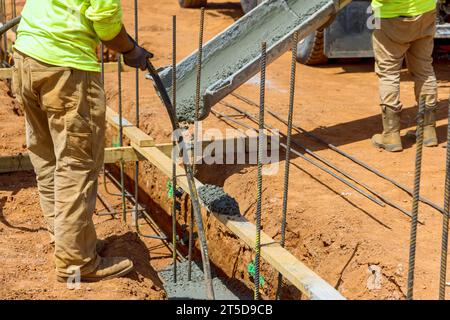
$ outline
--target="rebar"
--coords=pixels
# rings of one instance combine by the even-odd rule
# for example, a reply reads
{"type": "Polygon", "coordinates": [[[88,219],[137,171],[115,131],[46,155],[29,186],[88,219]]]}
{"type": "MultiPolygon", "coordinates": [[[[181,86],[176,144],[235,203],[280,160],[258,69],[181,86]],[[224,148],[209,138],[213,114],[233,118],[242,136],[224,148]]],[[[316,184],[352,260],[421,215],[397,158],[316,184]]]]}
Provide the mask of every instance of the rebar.
{"type": "MultiPolygon", "coordinates": [[[[386,205],[378,199],[369,194],[363,190],[359,188],[350,182],[337,175],[333,172],[322,166],[318,163],[300,153],[299,152],[299,157],[307,161],[311,164],[326,172],[353,189],[365,197],[377,204],[384,207],[386,205]]],[[[318,155],[313,152],[296,141],[292,141],[291,143],[304,150],[304,151],[325,164],[334,170],[350,179],[356,179],[349,174],[333,165],[329,161],[318,155]]],[[[247,112],[229,103],[225,102],[220,102],[225,106],[229,107],[243,115],[257,124],[257,119],[253,116],[247,112]]],[[[274,128],[272,126],[265,124],[266,128],[270,130],[274,133],[276,133],[274,128]]],[[[280,143],[280,145],[286,147],[285,144],[280,143]]],[[[281,133],[277,132],[282,136],[286,136],[281,133]]]]}
{"type": "MultiPolygon", "coordinates": [[[[196,221],[198,230],[198,234],[200,242],[200,250],[202,258],[205,281],[205,285],[208,299],[214,300],[215,298],[211,275],[211,269],[207,244],[202,217],[200,209],[200,202],[191,165],[189,163],[189,156],[186,151],[182,153],[183,158],[182,160],[184,169],[186,174],[186,178],[188,185],[189,192],[193,206],[194,217],[196,221]]],[[[174,133],[180,131],[180,127],[173,111],[173,107],[170,98],[158,73],[152,63],[148,60],[147,68],[154,82],[156,88],[169,116],[174,133]]],[[[177,138],[177,146],[179,150],[186,150],[185,142],[182,134],[179,134],[177,138]]]]}
{"type": "MultiPolygon", "coordinates": [[[[203,49],[204,26],[205,18],[205,8],[203,7],[201,8],[200,19],[199,36],[198,51],[196,67],[197,75],[196,89],[195,108],[195,115],[194,130],[193,139],[192,162],[192,170],[195,177],[196,171],[197,152],[198,146],[198,129],[199,113],[201,97],[201,81],[202,71],[203,49]]],[[[188,280],[191,281],[192,275],[192,259],[194,240],[194,228],[193,209],[191,204],[191,212],[189,216],[190,217],[189,228],[188,255],[188,280]]]]}
{"type": "MultiPolygon", "coordinates": [[[[306,130],[298,125],[294,123],[293,125],[293,129],[300,133],[302,133],[320,143],[328,147],[332,150],[341,155],[383,179],[391,183],[402,190],[411,195],[413,194],[413,190],[406,186],[389,177],[378,170],[367,164],[357,158],[342,150],[334,145],[329,143],[320,137],[306,130]]],[[[442,213],[444,212],[444,209],[426,197],[420,196],[420,201],[428,205],[434,209],[442,213]]],[[[258,107],[257,103],[248,98],[236,93],[232,93],[231,95],[244,102],[254,107],[258,107]]],[[[278,114],[266,106],[266,111],[275,118],[281,122],[286,123],[286,121],[278,114]]]]}
{"type": "MultiPolygon", "coordinates": [[[[172,137],[172,185],[171,183],[172,191],[172,245],[175,249],[177,245],[177,231],[176,229],[177,217],[176,213],[177,209],[177,199],[176,195],[177,185],[176,167],[177,162],[176,141],[175,137],[172,137]]],[[[177,99],[176,101],[177,93],[176,95],[177,85],[177,20],[175,14],[172,21],[173,25],[172,30],[172,97],[173,111],[176,118],[177,118],[176,113],[177,99]]],[[[173,277],[175,284],[177,281],[177,261],[176,253],[174,253],[172,259],[173,257],[173,277]]]]}
{"type": "Polygon", "coordinates": [[[261,222],[262,200],[262,168],[264,141],[264,115],[265,93],[266,67],[266,57],[267,45],[264,41],[261,46],[260,73],[260,101],[258,125],[259,125],[258,136],[257,168],[257,202],[255,218],[256,226],[255,251],[255,260],[254,267],[255,265],[254,282],[254,300],[260,300],[260,257],[261,245],[260,241],[261,233],[261,222]]]}
{"type": "MultiPolygon", "coordinates": [[[[334,170],[349,179],[356,183],[357,183],[384,202],[386,204],[398,210],[407,216],[411,218],[412,216],[411,212],[408,211],[392,201],[389,198],[378,192],[363,182],[352,175],[339,168],[323,157],[314,152],[302,144],[296,141],[292,141],[292,145],[293,144],[300,148],[305,152],[334,170]]],[[[257,120],[253,116],[234,105],[228,102],[223,101],[220,103],[236,111],[240,114],[246,117],[255,122],[257,120]]],[[[280,118],[280,121],[288,125],[287,121],[280,118]]],[[[374,201],[379,205],[384,206],[382,202],[374,201]]],[[[423,221],[419,220],[420,225],[425,223],[423,221]]],[[[287,136],[280,133],[280,135],[285,137],[287,136]]],[[[274,128],[269,126],[269,128],[273,130],[274,128]]],[[[374,198],[368,198],[373,201],[374,198]]]]}
{"type": "MultiPolygon", "coordinates": [[[[123,121],[122,98],[122,67],[121,63],[122,59],[122,55],[117,53],[118,67],[118,96],[119,130],[119,143],[120,147],[123,147],[123,121]]],[[[121,219],[123,223],[126,223],[126,211],[125,192],[125,188],[124,183],[125,179],[124,174],[125,176],[124,169],[124,162],[122,159],[120,162],[120,182],[122,201],[122,214],[121,219]]]]}
{"type": "Polygon", "coordinates": [[[424,117],[425,107],[425,103],[422,97],[419,102],[419,108],[417,120],[417,132],[416,147],[415,168],[414,187],[412,209],[411,234],[410,238],[408,279],[407,288],[407,299],[412,301],[413,297],[414,283],[415,261],[416,252],[417,234],[418,215],[420,191],[421,173],[422,162],[423,146],[424,117]]]}
{"type": "MultiPolygon", "coordinates": [[[[136,161],[135,164],[134,176],[135,190],[135,196],[136,202],[135,211],[132,213],[135,225],[137,230],[139,230],[139,212],[138,208],[139,186],[139,161],[136,161]]],[[[139,74],[139,70],[140,69],[136,68],[135,73],[135,97],[136,101],[135,110],[135,124],[138,129],[140,126],[140,105],[139,74]]],[[[134,16],[135,20],[134,24],[135,30],[135,40],[137,44],[139,40],[138,34],[139,30],[138,23],[139,25],[138,14],[138,0],[134,0],[134,16]]]]}
{"type": "MultiPolygon", "coordinates": [[[[281,247],[285,247],[287,219],[287,208],[289,188],[290,160],[292,130],[292,128],[295,94],[296,75],[297,55],[298,32],[295,32],[293,36],[293,42],[291,64],[290,85],[289,102],[288,115],[287,136],[286,141],[285,164],[285,169],[284,176],[282,213],[281,232],[281,238],[280,243],[281,247]]],[[[277,300],[280,300],[281,296],[282,280],[283,278],[281,272],[278,275],[278,283],[277,287],[276,296],[277,300]]]]}
{"type": "Polygon", "coordinates": [[[449,97],[448,119],[447,138],[446,161],[446,173],[445,184],[444,207],[442,231],[441,256],[440,268],[439,289],[439,300],[445,300],[446,288],[447,266],[448,243],[449,231],[450,200],[450,99],[449,97]]]}

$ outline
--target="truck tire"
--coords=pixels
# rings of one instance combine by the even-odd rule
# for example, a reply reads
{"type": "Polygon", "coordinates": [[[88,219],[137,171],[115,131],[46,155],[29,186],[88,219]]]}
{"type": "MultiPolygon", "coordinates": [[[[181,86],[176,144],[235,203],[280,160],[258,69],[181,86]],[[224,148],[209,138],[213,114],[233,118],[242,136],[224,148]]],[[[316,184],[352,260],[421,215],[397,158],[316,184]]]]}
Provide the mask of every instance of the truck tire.
{"type": "Polygon", "coordinates": [[[325,55],[324,48],[324,29],[318,30],[301,41],[299,42],[298,46],[297,61],[303,64],[308,65],[315,65],[326,64],[329,58],[325,55]]]}
{"type": "Polygon", "coordinates": [[[258,0],[241,0],[241,5],[243,10],[245,14],[252,10],[254,8],[258,5],[258,0]]]}
{"type": "Polygon", "coordinates": [[[178,0],[179,3],[181,7],[186,8],[199,8],[207,5],[207,0],[178,0]]]}

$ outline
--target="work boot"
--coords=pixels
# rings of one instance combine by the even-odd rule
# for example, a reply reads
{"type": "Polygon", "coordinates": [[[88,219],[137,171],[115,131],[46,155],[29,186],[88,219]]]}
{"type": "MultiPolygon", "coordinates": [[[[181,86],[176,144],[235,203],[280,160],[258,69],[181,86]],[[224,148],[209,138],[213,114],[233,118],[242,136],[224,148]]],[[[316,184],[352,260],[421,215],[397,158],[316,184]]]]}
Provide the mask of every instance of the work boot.
{"type": "MultiPolygon", "coordinates": [[[[95,282],[103,280],[107,280],[124,276],[134,270],[134,266],[132,261],[124,257],[102,257],[98,266],[94,271],[88,274],[81,275],[80,280],[82,282],[95,282]]],[[[58,282],[67,282],[67,277],[58,276],[57,279],[58,282]]]]}
{"type": "Polygon", "coordinates": [[[436,131],[436,113],[435,108],[426,108],[426,111],[424,115],[424,129],[423,142],[424,146],[429,147],[434,147],[438,146],[438,141],[436,131]]]}
{"type": "Polygon", "coordinates": [[[396,111],[391,108],[387,107],[382,107],[382,114],[383,130],[382,134],[375,134],[372,138],[372,142],[376,148],[382,148],[390,152],[397,152],[403,150],[400,134],[400,116],[401,110],[396,111]]]}
{"type": "MultiPolygon", "coordinates": [[[[96,245],[96,249],[97,253],[100,253],[105,249],[106,245],[106,241],[105,240],[97,239],[96,245]]],[[[55,243],[55,239],[54,235],[50,233],[50,243],[54,248],[55,243]]]]}

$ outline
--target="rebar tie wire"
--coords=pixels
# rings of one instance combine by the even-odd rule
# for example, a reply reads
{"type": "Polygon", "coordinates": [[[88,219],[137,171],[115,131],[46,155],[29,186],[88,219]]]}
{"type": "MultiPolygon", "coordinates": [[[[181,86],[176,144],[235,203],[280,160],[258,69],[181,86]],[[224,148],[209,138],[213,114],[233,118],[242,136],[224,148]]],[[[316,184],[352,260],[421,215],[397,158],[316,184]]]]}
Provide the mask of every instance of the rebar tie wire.
{"type": "Polygon", "coordinates": [[[445,300],[446,289],[447,265],[448,241],[449,233],[448,229],[449,229],[450,202],[450,97],[449,99],[448,117],[447,138],[446,161],[445,195],[444,198],[444,209],[443,218],[442,233],[441,256],[440,268],[439,289],[439,300],[445,300]]]}
{"type": "MultiPolygon", "coordinates": [[[[293,116],[294,108],[295,92],[296,76],[297,54],[298,36],[298,32],[295,32],[293,36],[292,56],[291,63],[290,91],[289,100],[288,121],[285,160],[284,185],[283,200],[282,214],[281,235],[281,239],[280,243],[281,247],[285,247],[287,219],[287,207],[289,187],[290,161],[291,141],[293,116]]],[[[277,288],[276,295],[277,300],[280,300],[281,296],[282,278],[283,278],[281,272],[278,275],[278,284],[277,288]]]]}
{"type": "Polygon", "coordinates": [[[414,281],[415,263],[416,253],[417,233],[419,202],[420,193],[421,171],[422,164],[423,146],[424,117],[425,105],[423,97],[421,97],[419,103],[419,108],[417,125],[416,144],[415,172],[412,211],[411,230],[410,237],[409,260],[408,266],[409,268],[408,272],[407,295],[407,300],[413,300],[414,281]]]}
{"type": "Polygon", "coordinates": [[[265,92],[266,68],[266,58],[267,45],[264,41],[261,46],[261,57],[260,66],[261,70],[260,81],[260,99],[259,122],[258,142],[257,173],[257,200],[256,215],[255,219],[256,223],[255,255],[254,294],[254,300],[260,300],[260,266],[261,244],[260,237],[261,239],[261,222],[262,200],[262,169],[264,133],[264,114],[265,92]]]}

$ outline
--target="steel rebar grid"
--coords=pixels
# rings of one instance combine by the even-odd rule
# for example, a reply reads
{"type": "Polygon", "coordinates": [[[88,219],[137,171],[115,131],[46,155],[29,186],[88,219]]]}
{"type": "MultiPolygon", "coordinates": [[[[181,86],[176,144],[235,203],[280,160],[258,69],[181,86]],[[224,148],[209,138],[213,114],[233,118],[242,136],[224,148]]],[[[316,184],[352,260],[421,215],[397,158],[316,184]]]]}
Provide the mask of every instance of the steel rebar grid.
{"type": "Polygon", "coordinates": [[[257,169],[257,202],[255,219],[256,223],[255,254],[255,261],[254,265],[255,267],[254,280],[254,300],[260,300],[260,257],[261,245],[260,241],[261,233],[261,222],[262,200],[262,163],[263,157],[262,157],[264,145],[263,146],[264,138],[264,114],[265,92],[266,68],[266,57],[267,45],[264,41],[261,46],[261,54],[260,65],[261,69],[260,74],[260,98],[259,117],[258,122],[259,126],[258,135],[257,169]]]}
{"type": "MultiPolygon", "coordinates": [[[[293,40],[291,64],[290,85],[289,99],[288,116],[287,134],[285,158],[284,186],[282,210],[282,214],[281,237],[280,243],[281,247],[285,247],[287,219],[287,206],[289,190],[290,159],[291,143],[292,132],[293,112],[295,96],[296,75],[297,55],[298,32],[295,32],[293,36],[293,40]]],[[[276,299],[280,301],[281,295],[281,291],[283,278],[281,273],[278,273],[278,281],[276,295],[276,299]]]]}
{"type": "MultiPolygon", "coordinates": [[[[119,122],[119,141],[120,147],[123,147],[123,121],[122,98],[122,55],[117,53],[118,67],[118,100],[119,122]]],[[[122,159],[120,162],[120,179],[121,183],[122,203],[122,214],[121,219],[123,223],[126,223],[126,211],[125,192],[124,179],[125,181],[124,174],[124,162],[122,159]]]]}
{"type": "MultiPolygon", "coordinates": [[[[176,196],[177,184],[177,172],[176,167],[177,161],[177,157],[176,140],[174,136],[172,138],[172,181],[171,188],[172,186],[172,195],[173,199],[172,204],[172,245],[175,249],[177,246],[177,232],[176,228],[177,218],[176,212],[177,208],[177,200],[176,196]]],[[[177,45],[177,18],[174,14],[172,22],[173,25],[172,30],[172,101],[175,118],[177,118],[176,110],[177,102],[177,96],[176,92],[177,88],[177,45]]],[[[177,283],[177,268],[176,253],[174,250],[173,259],[173,274],[174,282],[177,283]]]]}
{"type": "Polygon", "coordinates": [[[417,131],[416,148],[415,169],[414,186],[412,210],[411,231],[410,237],[409,260],[407,291],[407,300],[413,300],[414,279],[417,233],[418,215],[420,191],[421,173],[423,149],[424,114],[425,110],[425,102],[423,97],[421,97],[419,103],[419,108],[417,120],[417,131]]]}
{"type": "Polygon", "coordinates": [[[448,243],[449,231],[450,200],[450,97],[449,99],[448,119],[447,136],[446,163],[445,191],[444,200],[444,209],[443,218],[442,233],[441,256],[440,266],[439,289],[439,300],[445,300],[446,288],[447,266],[448,243]]]}
{"type": "MultiPolygon", "coordinates": [[[[330,162],[326,159],[306,147],[302,144],[292,140],[292,144],[293,144],[302,149],[308,154],[315,158],[342,175],[360,185],[385,203],[394,208],[398,210],[407,216],[411,218],[413,216],[410,212],[398,205],[388,198],[380,193],[374,190],[369,186],[352,175],[339,168],[330,162]]],[[[255,117],[239,108],[231,103],[223,101],[220,103],[232,109],[245,116],[254,122],[256,121],[255,117]]],[[[375,198],[369,197],[368,199],[375,202],[379,205],[383,206],[385,205],[378,201],[374,201],[375,198]]],[[[280,118],[278,120],[288,125],[288,122],[280,118]]],[[[420,225],[425,223],[419,220],[420,225]]],[[[357,192],[361,193],[359,187],[357,192]]],[[[366,193],[361,194],[366,197],[366,193]]],[[[273,126],[268,128],[273,129],[273,126]]],[[[283,136],[287,136],[280,133],[283,136]]]]}
{"type": "MultiPolygon", "coordinates": [[[[316,135],[306,130],[298,125],[294,123],[293,125],[293,129],[300,133],[302,133],[309,137],[326,146],[337,153],[347,158],[362,167],[383,179],[391,183],[402,190],[411,195],[413,194],[413,190],[380,172],[380,171],[374,168],[344,151],[334,145],[329,143],[323,139],[316,135]]],[[[428,205],[434,209],[442,213],[444,212],[444,209],[426,197],[420,196],[420,201],[428,205]]],[[[231,95],[244,102],[254,107],[258,107],[258,104],[248,98],[236,93],[232,93],[231,95]]],[[[266,106],[266,111],[275,118],[281,122],[286,123],[286,121],[278,114],[266,106]]]]}
{"type": "MultiPolygon", "coordinates": [[[[313,160],[306,157],[302,154],[297,151],[295,152],[294,153],[311,164],[331,175],[368,199],[379,205],[383,207],[386,206],[379,199],[375,198],[366,192],[350,182],[337,175],[333,172],[313,160]]],[[[299,143],[295,141],[291,141],[292,144],[304,150],[308,154],[327,165],[329,167],[341,174],[352,180],[357,180],[349,174],[333,165],[329,161],[318,155],[313,152],[299,143]]],[[[231,108],[252,121],[256,123],[259,121],[256,118],[247,112],[242,110],[235,106],[229,103],[225,102],[220,102],[225,106],[231,108]]],[[[275,133],[275,129],[271,126],[266,124],[265,127],[275,133]]],[[[285,149],[286,145],[281,143],[279,144],[285,149]]],[[[285,135],[281,133],[278,134],[285,137],[285,135]]]]}
{"type": "MultiPolygon", "coordinates": [[[[196,171],[197,152],[198,134],[198,130],[199,112],[201,97],[201,81],[202,71],[203,49],[204,26],[205,18],[205,8],[202,6],[200,14],[200,19],[198,51],[196,69],[197,73],[195,105],[195,114],[194,129],[193,138],[192,163],[192,170],[195,177],[196,171]]],[[[192,275],[192,257],[194,241],[194,228],[193,209],[191,204],[191,210],[189,226],[188,256],[188,280],[191,281],[192,275]]]]}

